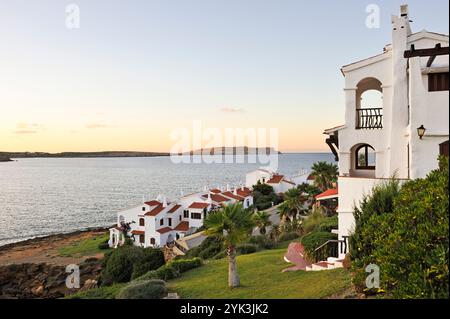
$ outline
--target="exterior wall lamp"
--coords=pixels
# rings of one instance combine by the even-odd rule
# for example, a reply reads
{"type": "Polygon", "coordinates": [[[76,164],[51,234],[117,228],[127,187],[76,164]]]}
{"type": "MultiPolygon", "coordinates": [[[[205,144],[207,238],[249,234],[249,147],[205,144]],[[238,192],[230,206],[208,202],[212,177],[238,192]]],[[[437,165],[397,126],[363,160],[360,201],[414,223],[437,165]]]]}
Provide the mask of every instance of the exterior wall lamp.
{"type": "Polygon", "coordinates": [[[425,134],[426,130],[424,126],[422,125],[418,128],[417,129],[418,135],[420,139],[421,141],[422,139],[425,134]]]}

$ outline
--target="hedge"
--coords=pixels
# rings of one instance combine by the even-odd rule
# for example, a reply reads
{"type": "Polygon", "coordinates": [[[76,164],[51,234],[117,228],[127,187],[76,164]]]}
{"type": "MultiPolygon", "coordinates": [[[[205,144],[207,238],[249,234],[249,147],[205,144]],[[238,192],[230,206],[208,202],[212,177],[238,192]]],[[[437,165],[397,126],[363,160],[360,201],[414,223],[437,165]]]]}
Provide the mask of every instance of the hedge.
{"type": "Polygon", "coordinates": [[[316,249],[330,240],[337,240],[337,235],[329,232],[312,232],[302,237],[301,242],[304,247],[306,255],[310,260],[315,262],[323,260],[337,252],[332,250],[336,249],[336,244],[331,244],[326,246],[322,249],[315,251],[316,249]]]}
{"type": "Polygon", "coordinates": [[[163,297],[167,294],[167,289],[164,281],[160,280],[146,280],[148,281],[133,282],[121,289],[115,299],[159,299],[163,297]]]}

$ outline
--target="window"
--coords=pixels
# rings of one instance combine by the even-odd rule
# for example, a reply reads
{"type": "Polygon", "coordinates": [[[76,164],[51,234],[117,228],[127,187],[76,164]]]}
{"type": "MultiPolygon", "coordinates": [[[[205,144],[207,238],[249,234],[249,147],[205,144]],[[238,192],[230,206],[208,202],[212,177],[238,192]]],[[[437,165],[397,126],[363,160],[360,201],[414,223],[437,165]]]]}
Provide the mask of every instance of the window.
{"type": "Polygon", "coordinates": [[[155,238],[150,238],[150,243],[151,245],[155,245],[155,238]]]}
{"type": "Polygon", "coordinates": [[[172,218],[168,218],[168,226],[171,227],[172,225],[172,218]]]}
{"type": "Polygon", "coordinates": [[[182,221],[182,217],[183,216],[179,215],[179,221],[182,221]]]}
{"type": "Polygon", "coordinates": [[[449,91],[449,73],[447,72],[445,73],[432,73],[428,74],[428,91],[430,92],[443,91],[449,91]]]}
{"type": "Polygon", "coordinates": [[[139,221],[139,226],[145,226],[145,222],[144,218],[140,218],[139,221]]]}
{"type": "Polygon", "coordinates": [[[163,217],[160,221],[160,226],[163,226],[164,225],[164,221],[163,217]]]}
{"type": "Polygon", "coordinates": [[[188,210],[184,210],[183,216],[185,217],[183,218],[189,218],[189,211],[188,210]]]}
{"type": "Polygon", "coordinates": [[[141,243],[145,243],[145,236],[143,235],[139,235],[139,242],[141,243]]]}
{"type": "Polygon", "coordinates": [[[202,214],[200,213],[191,213],[191,219],[200,219],[202,218],[202,214]]]}
{"type": "Polygon", "coordinates": [[[145,211],[147,209],[144,207],[142,207],[142,211],[145,211]]]}
{"type": "Polygon", "coordinates": [[[365,144],[356,149],[355,153],[356,165],[356,169],[375,170],[375,152],[373,148],[369,145],[365,144]]]}

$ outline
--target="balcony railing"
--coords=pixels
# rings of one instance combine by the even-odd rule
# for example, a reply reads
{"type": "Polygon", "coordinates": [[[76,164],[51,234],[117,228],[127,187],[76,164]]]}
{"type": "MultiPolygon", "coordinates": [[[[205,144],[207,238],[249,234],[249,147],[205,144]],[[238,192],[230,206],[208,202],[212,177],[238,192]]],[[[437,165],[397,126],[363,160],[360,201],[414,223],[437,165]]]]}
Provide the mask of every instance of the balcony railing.
{"type": "Polygon", "coordinates": [[[382,129],[383,127],[383,115],[382,108],[365,108],[363,109],[357,109],[356,129],[382,129]]]}

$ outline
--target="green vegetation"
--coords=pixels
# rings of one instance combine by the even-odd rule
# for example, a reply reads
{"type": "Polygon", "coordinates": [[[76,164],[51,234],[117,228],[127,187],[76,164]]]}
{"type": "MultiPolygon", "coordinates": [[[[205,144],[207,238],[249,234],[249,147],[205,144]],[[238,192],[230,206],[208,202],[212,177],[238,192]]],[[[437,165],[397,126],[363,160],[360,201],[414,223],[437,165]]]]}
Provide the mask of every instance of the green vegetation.
{"type": "Polygon", "coordinates": [[[283,259],[286,250],[287,242],[280,248],[263,251],[248,255],[237,256],[240,269],[241,287],[230,289],[227,284],[227,273],[228,263],[226,259],[212,260],[203,266],[185,273],[182,277],[168,282],[169,291],[177,292],[183,298],[201,298],[212,299],[223,298],[227,299],[242,298],[254,299],[261,298],[265,299],[272,298],[325,298],[343,291],[351,286],[351,278],[349,273],[343,269],[318,272],[280,272],[289,265],[283,259]]]}
{"type": "Polygon", "coordinates": [[[257,185],[253,185],[253,203],[257,210],[261,211],[269,208],[282,202],[282,198],[275,193],[273,187],[267,184],[263,184],[258,181],[257,185]]]}
{"type": "Polygon", "coordinates": [[[228,282],[230,287],[238,287],[240,283],[236,262],[236,246],[246,240],[249,236],[254,226],[251,213],[247,210],[244,209],[242,203],[239,202],[225,206],[217,212],[208,215],[204,222],[207,229],[205,234],[216,236],[223,239],[227,250],[229,266],[228,273],[228,282]]]}
{"type": "Polygon", "coordinates": [[[171,279],[178,278],[182,273],[187,271],[201,266],[203,261],[199,258],[194,258],[192,259],[183,259],[175,260],[171,261],[165,265],[162,266],[155,270],[150,271],[139,277],[134,280],[137,281],[141,281],[153,279],[158,279],[167,281],[171,279]]]}
{"type": "Polygon", "coordinates": [[[167,290],[165,281],[161,280],[146,280],[148,281],[133,282],[121,289],[117,295],[116,299],[160,299],[167,294],[167,290]]]}
{"type": "Polygon", "coordinates": [[[165,263],[163,254],[160,249],[144,248],[133,246],[125,245],[118,248],[105,255],[103,263],[105,264],[100,277],[100,282],[102,286],[107,286],[116,283],[120,283],[129,282],[132,278],[136,278],[152,270],[159,268],[165,263]]]}
{"type": "Polygon", "coordinates": [[[424,179],[418,179],[407,183],[400,187],[394,180],[375,188],[371,196],[364,198],[360,206],[355,212],[356,225],[354,235],[350,238],[352,267],[356,274],[354,281],[357,287],[362,290],[364,286],[365,268],[368,264],[377,264],[380,268],[381,275],[380,290],[364,291],[368,293],[386,293],[387,297],[400,298],[449,298],[449,284],[448,280],[449,240],[449,226],[448,159],[441,158],[440,163],[440,168],[432,172],[424,179]]]}
{"type": "Polygon", "coordinates": [[[99,246],[100,245],[109,239],[109,234],[106,233],[92,238],[78,241],[71,244],[67,246],[59,248],[58,251],[59,255],[66,257],[73,257],[90,256],[105,252],[105,250],[100,249],[99,246]]]}
{"type": "Polygon", "coordinates": [[[320,161],[313,164],[311,174],[314,178],[314,182],[315,186],[324,191],[333,187],[333,183],[337,182],[338,171],[338,167],[334,164],[328,163],[324,161],[320,161]]]}
{"type": "Polygon", "coordinates": [[[303,245],[307,256],[310,261],[316,262],[326,260],[327,257],[335,255],[333,251],[334,247],[330,245],[316,251],[315,250],[325,243],[330,240],[338,240],[337,235],[329,232],[314,231],[302,237],[301,242],[303,245]]]}
{"type": "Polygon", "coordinates": [[[114,299],[121,289],[125,287],[126,283],[122,283],[120,284],[116,284],[109,286],[105,286],[97,288],[90,289],[85,291],[82,291],[72,295],[68,296],[67,299],[114,299]]]}
{"type": "Polygon", "coordinates": [[[267,234],[266,233],[266,227],[268,227],[272,225],[272,223],[270,220],[270,216],[267,212],[263,211],[255,211],[252,217],[253,219],[254,225],[259,228],[259,231],[261,235],[267,234]]]}
{"type": "Polygon", "coordinates": [[[200,245],[194,248],[189,250],[184,258],[188,258],[199,257],[202,259],[207,259],[212,258],[217,255],[223,253],[225,250],[223,239],[216,236],[208,236],[200,245]]]}

